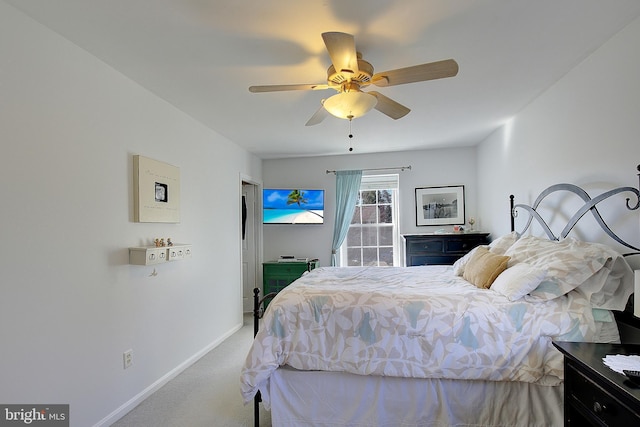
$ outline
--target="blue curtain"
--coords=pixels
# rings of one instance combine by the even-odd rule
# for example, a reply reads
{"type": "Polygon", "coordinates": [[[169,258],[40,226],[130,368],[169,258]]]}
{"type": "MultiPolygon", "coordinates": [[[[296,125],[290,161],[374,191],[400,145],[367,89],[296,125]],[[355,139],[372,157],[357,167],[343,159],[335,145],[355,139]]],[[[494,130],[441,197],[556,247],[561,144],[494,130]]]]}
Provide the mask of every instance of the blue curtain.
{"type": "Polygon", "coordinates": [[[336,198],[335,221],[332,245],[331,263],[332,267],[337,265],[337,251],[342,244],[347,234],[357,200],[362,176],[362,170],[353,170],[349,171],[336,171],[336,198]]]}

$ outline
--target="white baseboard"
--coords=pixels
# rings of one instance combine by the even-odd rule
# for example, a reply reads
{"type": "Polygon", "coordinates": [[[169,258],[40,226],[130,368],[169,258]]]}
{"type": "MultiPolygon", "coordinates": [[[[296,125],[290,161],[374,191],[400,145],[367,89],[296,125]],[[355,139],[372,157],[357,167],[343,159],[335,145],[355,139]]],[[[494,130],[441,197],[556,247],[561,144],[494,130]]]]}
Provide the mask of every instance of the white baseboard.
{"type": "Polygon", "coordinates": [[[242,323],[241,323],[221,337],[198,352],[176,367],[145,389],[126,402],[93,426],[96,427],[108,427],[123,417],[147,398],[200,359],[209,352],[215,348],[236,332],[242,328],[242,323]]]}

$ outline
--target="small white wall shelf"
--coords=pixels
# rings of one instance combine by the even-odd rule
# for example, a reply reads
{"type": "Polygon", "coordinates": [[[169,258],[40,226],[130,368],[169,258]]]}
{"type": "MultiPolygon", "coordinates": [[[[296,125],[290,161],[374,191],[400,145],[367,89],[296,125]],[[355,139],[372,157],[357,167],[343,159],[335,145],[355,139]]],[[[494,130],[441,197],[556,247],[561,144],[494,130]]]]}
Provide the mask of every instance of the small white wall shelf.
{"type": "Polygon", "coordinates": [[[192,253],[192,245],[188,244],[173,244],[172,246],[158,247],[154,246],[134,247],[129,247],[129,263],[133,265],[152,265],[161,264],[167,262],[182,260],[191,257],[192,253]]]}

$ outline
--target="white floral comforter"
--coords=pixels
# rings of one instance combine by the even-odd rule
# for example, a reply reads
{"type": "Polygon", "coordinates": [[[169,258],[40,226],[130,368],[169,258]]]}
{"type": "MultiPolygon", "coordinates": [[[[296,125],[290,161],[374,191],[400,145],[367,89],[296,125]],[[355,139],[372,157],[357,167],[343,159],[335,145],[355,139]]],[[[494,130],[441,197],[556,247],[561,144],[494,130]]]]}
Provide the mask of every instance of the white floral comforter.
{"type": "Polygon", "coordinates": [[[249,402],[260,388],[264,394],[270,376],[279,366],[286,365],[302,370],[344,371],[357,374],[407,377],[536,382],[557,385],[563,377],[563,357],[551,344],[551,340],[587,341],[593,338],[595,327],[591,310],[587,300],[575,291],[549,301],[531,302],[520,300],[512,302],[492,290],[479,289],[453,274],[450,266],[407,267],[377,267],[319,268],[305,275],[279,293],[269,305],[241,373],[241,389],[245,402],[249,402]]]}

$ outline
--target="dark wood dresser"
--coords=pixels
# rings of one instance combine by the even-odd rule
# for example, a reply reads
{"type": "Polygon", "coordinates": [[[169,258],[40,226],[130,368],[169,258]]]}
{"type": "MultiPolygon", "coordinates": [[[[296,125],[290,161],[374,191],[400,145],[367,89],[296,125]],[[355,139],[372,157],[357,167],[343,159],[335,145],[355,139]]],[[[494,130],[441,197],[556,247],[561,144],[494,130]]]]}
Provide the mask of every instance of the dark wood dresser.
{"type": "Polygon", "coordinates": [[[640,355],[640,344],[600,344],[581,342],[553,342],[554,346],[564,354],[565,377],[564,382],[564,406],[565,426],[635,426],[640,425],[640,386],[633,383],[624,375],[616,372],[605,365],[602,360],[605,356],[617,354],[628,355],[640,355]]]}
{"type": "Polygon", "coordinates": [[[489,243],[489,233],[477,232],[469,232],[465,233],[439,233],[417,234],[407,234],[403,235],[405,242],[405,252],[406,266],[433,265],[450,265],[477,246],[489,243]]]}

